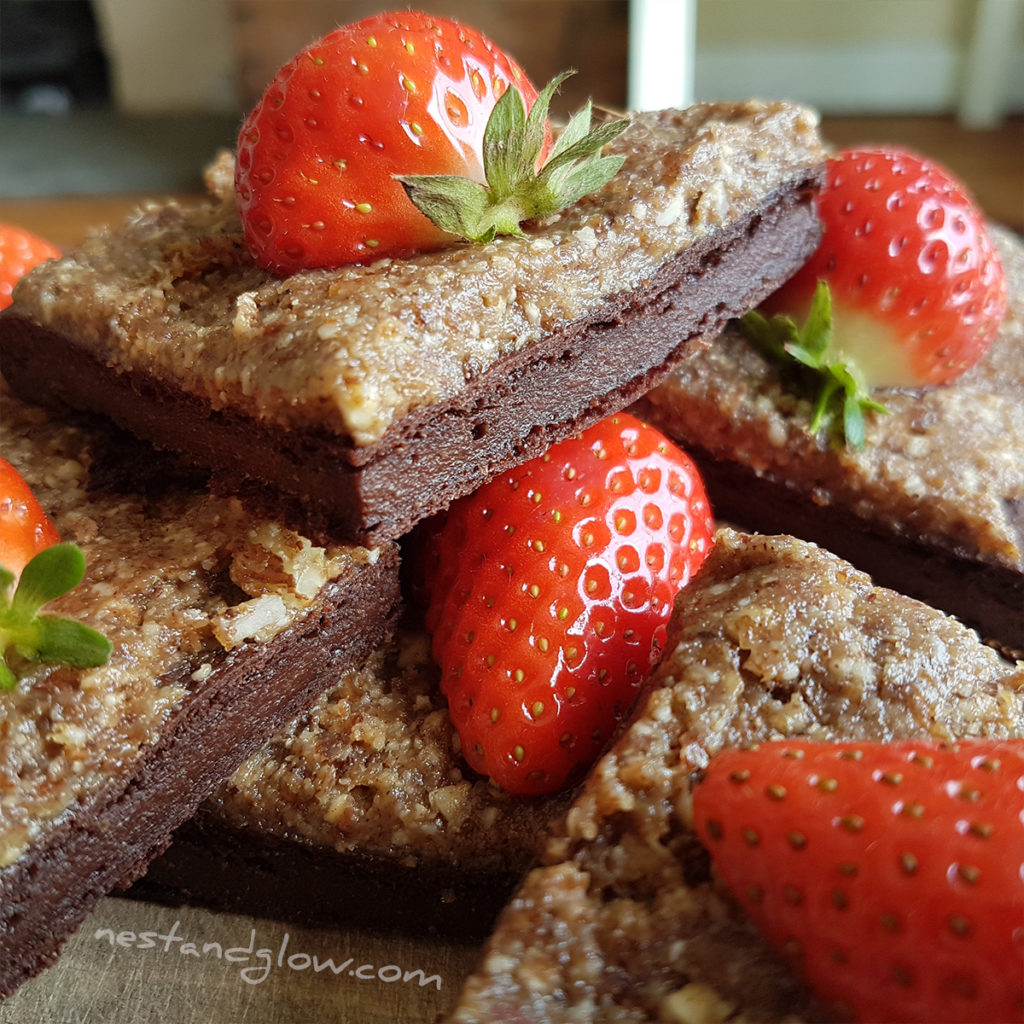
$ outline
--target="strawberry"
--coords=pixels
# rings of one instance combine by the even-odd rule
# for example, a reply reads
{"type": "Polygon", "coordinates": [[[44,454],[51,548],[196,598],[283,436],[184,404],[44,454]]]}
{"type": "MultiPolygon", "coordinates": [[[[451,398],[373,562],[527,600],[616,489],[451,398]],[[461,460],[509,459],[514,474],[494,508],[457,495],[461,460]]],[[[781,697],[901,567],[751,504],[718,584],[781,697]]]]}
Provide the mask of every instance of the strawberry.
{"type": "Polygon", "coordinates": [[[626,414],[615,415],[556,445],[544,455],[493,479],[473,494],[453,504],[434,542],[436,572],[426,617],[450,710],[468,764],[513,793],[536,794],[558,790],[574,779],[595,759],[660,655],[675,595],[701,565],[711,547],[713,524],[702,482],[690,459],[654,429],[626,414]]]}
{"type": "Polygon", "coordinates": [[[60,255],[59,250],[43,239],[24,229],[7,223],[0,223],[0,309],[4,309],[11,304],[13,288],[19,279],[33,267],[49,259],[60,255]]]}
{"type": "Polygon", "coordinates": [[[519,233],[522,220],[552,212],[602,184],[621,166],[621,157],[599,157],[600,147],[625,128],[625,120],[601,126],[589,134],[590,105],[571,122],[539,174],[535,167],[551,139],[546,114],[560,75],[539,95],[519,65],[477,31],[443,18],[408,11],[380,14],[333,31],[298,54],[280,70],[239,131],[235,190],[248,246],[256,261],[274,274],[410,254],[452,243],[454,236],[487,241],[497,233],[519,233]]]}
{"type": "Polygon", "coordinates": [[[43,510],[26,482],[10,463],[0,457],[0,566],[6,569],[15,577],[19,576],[25,566],[37,552],[59,541],[59,534],[43,510]]]}
{"type": "Polygon", "coordinates": [[[17,658],[28,661],[57,662],[82,667],[103,665],[109,657],[111,646],[104,637],[79,622],[50,615],[38,615],[40,607],[76,586],[84,576],[85,561],[81,550],[73,544],[61,543],[58,533],[21,476],[11,464],[0,458],[0,689],[10,689],[17,683],[17,675],[6,659],[12,650],[17,658]]]}
{"type": "Polygon", "coordinates": [[[842,150],[828,162],[827,181],[817,203],[824,230],[822,242],[805,266],[764,304],[765,312],[780,315],[771,323],[756,311],[743,321],[763,349],[775,355],[787,354],[823,376],[824,383],[812,429],[816,430],[837,402],[854,448],[863,441],[860,409],[880,407],[867,391],[881,387],[920,387],[947,384],[975,363],[989,346],[1006,311],[1006,285],[1000,261],[985,227],[984,218],[959,183],[937,164],[902,150],[883,148],[842,150]],[[807,321],[802,333],[794,321],[807,321]]]}
{"type": "Polygon", "coordinates": [[[808,984],[840,1017],[874,1021],[1023,1021],[1024,1004],[1024,741],[965,741],[948,746],[926,741],[824,744],[805,741],[781,741],[715,755],[692,797],[695,828],[709,849],[715,869],[769,940],[801,971],[808,984]]]}

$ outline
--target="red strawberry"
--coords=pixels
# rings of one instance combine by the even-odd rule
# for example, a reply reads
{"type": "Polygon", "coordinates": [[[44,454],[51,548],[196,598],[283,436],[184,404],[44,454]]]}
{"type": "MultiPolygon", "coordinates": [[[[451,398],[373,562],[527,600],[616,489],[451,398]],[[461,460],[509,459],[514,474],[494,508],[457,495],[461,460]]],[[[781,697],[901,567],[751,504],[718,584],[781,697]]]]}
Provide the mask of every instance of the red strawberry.
{"type": "Polygon", "coordinates": [[[702,482],[690,459],[657,431],[626,414],[618,414],[551,448],[548,453],[496,478],[452,506],[436,541],[438,567],[427,615],[435,657],[442,669],[442,684],[467,762],[511,792],[536,794],[560,789],[593,761],[636,696],[639,686],[660,655],[675,594],[697,570],[711,548],[713,525],[702,482]]]}
{"type": "MultiPolygon", "coordinates": [[[[987,349],[1006,311],[1006,286],[1002,268],[986,229],[983,216],[957,181],[935,163],[897,149],[850,149],[829,160],[827,182],[817,204],[825,232],[821,244],[804,268],[765,303],[765,311],[786,315],[790,322],[776,322],[772,332],[760,314],[750,314],[743,320],[762,347],[780,355],[782,350],[825,376],[815,430],[835,398],[842,402],[844,416],[857,418],[861,406],[878,408],[877,403],[865,399],[867,388],[944,385],[973,365],[987,349]],[[801,334],[792,321],[808,322],[801,334]],[[829,287],[827,297],[818,287],[822,281],[829,287]]],[[[853,444],[859,444],[859,424],[853,423],[853,444]]]]}
{"type": "Polygon", "coordinates": [[[59,535],[27,484],[14,467],[7,460],[0,459],[0,566],[16,577],[20,575],[23,569],[36,553],[44,548],[59,542],[59,535]]]}
{"type": "Polygon", "coordinates": [[[38,613],[41,607],[76,586],[84,576],[85,560],[80,548],[71,543],[59,543],[59,535],[21,475],[10,463],[0,459],[0,690],[15,687],[18,672],[7,663],[11,651],[19,661],[57,662],[80,667],[104,665],[110,655],[111,645],[104,637],[77,621],[38,613]]]}
{"type": "Polygon", "coordinates": [[[813,990],[842,1014],[869,1021],[1023,1021],[1024,1006],[1024,741],[964,741],[952,747],[929,742],[815,744],[804,740],[767,743],[749,750],[728,750],[713,758],[693,797],[695,827],[711,853],[715,868],[769,939],[800,970],[813,990]]]}
{"type": "Polygon", "coordinates": [[[334,31],[301,52],[281,69],[239,131],[236,190],[247,242],[257,262],[269,270],[280,273],[409,254],[451,243],[453,234],[477,240],[517,230],[521,220],[556,210],[581,194],[598,186],[591,174],[597,162],[611,177],[622,159],[599,157],[596,151],[626,124],[601,126],[580,149],[591,118],[588,105],[585,128],[566,133],[573,150],[545,175],[534,171],[550,138],[546,109],[562,75],[539,95],[519,65],[477,31],[452,21],[412,11],[378,14],[334,31]],[[553,185],[549,175],[555,171],[567,180],[553,185]],[[527,121],[524,106],[537,109],[527,121]]]}
{"type": "Polygon", "coordinates": [[[33,267],[42,262],[60,255],[59,250],[43,239],[22,228],[4,223],[0,223],[0,309],[4,309],[11,304],[13,288],[19,279],[33,267]]]}

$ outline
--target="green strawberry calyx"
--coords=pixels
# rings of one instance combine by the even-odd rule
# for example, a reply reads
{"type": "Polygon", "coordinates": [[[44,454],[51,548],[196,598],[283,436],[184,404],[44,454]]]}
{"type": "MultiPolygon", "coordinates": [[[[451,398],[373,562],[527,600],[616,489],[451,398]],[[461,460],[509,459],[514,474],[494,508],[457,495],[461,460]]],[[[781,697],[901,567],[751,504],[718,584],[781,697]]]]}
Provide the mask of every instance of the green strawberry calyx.
{"type": "Polygon", "coordinates": [[[826,281],[818,281],[807,320],[801,329],[788,315],[774,315],[769,319],[756,309],[746,314],[739,321],[748,339],[767,358],[780,364],[801,366],[818,389],[809,430],[815,434],[823,426],[830,427],[838,443],[855,450],[863,448],[866,436],[865,412],[888,413],[888,408],[870,396],[869,390],[855,364],[837,358],[832,346],[833,328],[831,293],[826,281]]]}
{"type": "Polygon", "coordinates": [[[8,662],[8,655],[12,653],[23,662],[58,663],[81,668],[96,667],[106,663],[113,649],[110,641],[93,629],[75,620],[38,613],[41,607],[71,590],[81,582],[85,571],[85,558],[81,550],[73,543],[61,543],[40,550],[25,567],[11,595],[16,576],[0,565],[0,689],[9,690],[17,686],[18,672],[8,662]]]}
{"type": "Polygon", "coordinates": [[[590,101],[571,119],[557,139],[540,171],[535,169],[544,144],[549,105],[557,88],[572,72],[562,72],[542,90],[527,116],[521,93],[512,85],[501,95],[488,118],[482,145],[486,185],[457,175],[414,175],[397,177],[413,204],[441,229],[466,240],[485,244],[500,234],[522,235],[522,222],[554,213],[607,183],[618,171],[624,160],[624,155],[601,156],[601,149],[626,129],[629,118],[605,122],[591,129],[592,106],[590,101]]]}

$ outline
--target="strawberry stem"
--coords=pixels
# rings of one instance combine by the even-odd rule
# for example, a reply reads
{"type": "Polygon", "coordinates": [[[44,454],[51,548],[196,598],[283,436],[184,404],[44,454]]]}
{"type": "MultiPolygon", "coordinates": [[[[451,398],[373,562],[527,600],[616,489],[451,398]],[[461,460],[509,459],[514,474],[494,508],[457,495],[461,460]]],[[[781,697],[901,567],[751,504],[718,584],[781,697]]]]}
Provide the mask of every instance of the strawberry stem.
{"type": "Polygon", "coordinates": [[[555,91],[572,72],[562,72],[542,90],[527,116],[521,93],[511,85],[495,104],[487,122],[482,147],[486,185],[462,177],[449,175],[397,176],[412,203],[438,226],[455,236],[482,244],[501,234],[522,235],[522,222],[555,213],[605,184],[622,166],[624,155],[601,156],[602,148],[625,130],[630,121],[625,118],[591,127],[592,107],[589,101],[567,124],[540,170],[535,169],[543,147],[549,107],[555,91]]]}
{"type": "Polygon", "coordinates": [[[78,667],[94,667],[107,663],[112,649],[110,642],[96,631],[75,620],[37,613],[42,606],[68,592],[81,582],[85,571],[85,557],[75,544],[63,543],[43,549],[25,566],[13,595],[8,596],[15,580],[14,574],[0,566],[0,690],[13,688],[17,684],[18,674],[6,660],[10,651],[26,662],[57,663],[78,667]]]}
{"type": "Polygon", "coordinates": [[[789,316],[777,315],[769,319],[758,311],[751,311],[741,318],[740,324],[748,339],[766,358],[783,365],[796,365],[803,369],[818,389],[809,430],[816,434],[823,425],[831,427],[838,443],[854,450],[862,449],[866,440],[865,411],[888,413],[888,408],[873,398],[855,366],[840,360],[830,360],[833,327],[830,289],[825,281],[818,281],[810,310],[802,330],[789,316]]]}

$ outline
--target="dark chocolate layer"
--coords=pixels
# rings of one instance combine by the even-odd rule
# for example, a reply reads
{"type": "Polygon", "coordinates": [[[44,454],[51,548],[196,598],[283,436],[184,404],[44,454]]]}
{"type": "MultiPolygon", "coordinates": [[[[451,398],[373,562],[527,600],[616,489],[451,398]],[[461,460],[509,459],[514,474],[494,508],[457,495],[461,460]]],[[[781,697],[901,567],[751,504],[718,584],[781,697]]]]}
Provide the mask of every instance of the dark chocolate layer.
{"type": "Polygon", "coordinates": [[[121,374],[87,356],[71,339],[46,331],[30,320],[7,314],[0,322],[0,353],[4,375],[18,392],[32,401],[98,411],[160,447],[181,451],[194,461],[213,470],[215,488],[243,496],[256,511],[285,520],[315,540],[350,539],[369,546],[403,535],[416,523],[503,470],[541,453],[552,443],[625,406],[659,382],[679,359],[711,342],[727,321],[753,307],[793,273],[813,251],[820,233],[812,202],[817,183],[812,176],[770,199],[750,218],[697,244],[666,263],[641,292],[613,297],[593,314],[492,366],[452,401],[420,409],[393,426],[378,443],[361,449],[334,435],[278,428],[228,411],[216,411],[198,399],[138,374],[121,374]]]}
{"type": "Polygon", "coordinates": [[[397,861],[376,860],[263,833],[257,826],[250,830],[231,828],[201,813],[176,831],[173,842],[128,892],[131,897],[172,905],[200,905],[219,911],[267,917],[308,926],[322,924],[423,931],[459,938],[485,937],[519,880],[519,872],[489,873],[461,870],[458,864],[404,866],[397,861]]]}
{"type": "Polygon", "coordinates": [[[205,681],[189,683],[191,693],[164,725],[160,741],[147,751],[133,774],[111,778],[104,792],[71,811],[47,839],[0,872],[0,997],[9,994],[56,959],[63,943],[104,894],[137,878],[170,841],[171,831],[193,814],[200,801],[271,733],[300,712],[337,673],[360,663],[382,639],[394,616],[398,600],[397,551],[391,546],[382,549],[376,563],[367,563],[327,585],[305,618],[272,640],[226,652],[205,681]]]}

